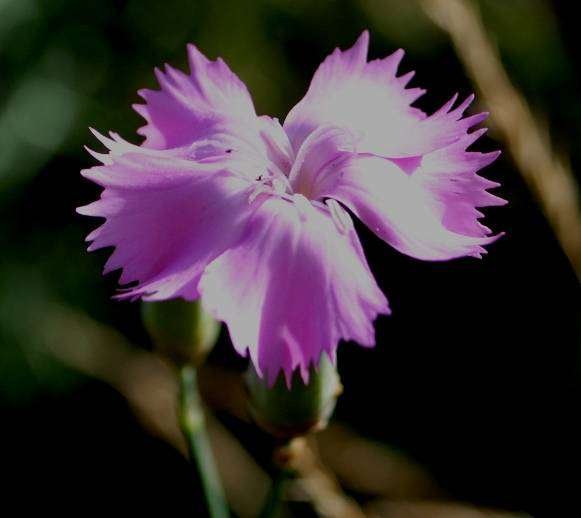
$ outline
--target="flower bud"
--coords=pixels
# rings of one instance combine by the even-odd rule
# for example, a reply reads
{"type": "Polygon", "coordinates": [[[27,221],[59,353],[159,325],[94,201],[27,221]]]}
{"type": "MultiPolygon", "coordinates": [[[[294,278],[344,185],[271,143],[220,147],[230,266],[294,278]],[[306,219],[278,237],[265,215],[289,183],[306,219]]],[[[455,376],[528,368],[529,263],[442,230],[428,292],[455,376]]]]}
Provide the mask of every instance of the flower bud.
{"type": "Polygon", "coordinates": [[[172,299],[165,302],[142,302],[142,317],[144,325],[158,351],[179,365],[186,363],[197,365],[201,363],[215,344],[220,330],[220,323],[205,311],[199,301],[188,302],[182,299],[172,299]]]}
{"type": "Polygon", "coordinates": [[[259,426],[274,436],[281,439],[288,439],[321,429],[325,427],[334,409],[338,397],[342,391],[342,386],[335,366],[326,355],[322,355],[319,366],[310,368],[309,381],[305,384],[298,372],[294,372],[289,388],[282,373],[277,379],[273,386],[269,386],[267,380],[259,377],[251,364],[246,375],[246,383],[248,391],[248,402],[250,414],[259,426]]]}

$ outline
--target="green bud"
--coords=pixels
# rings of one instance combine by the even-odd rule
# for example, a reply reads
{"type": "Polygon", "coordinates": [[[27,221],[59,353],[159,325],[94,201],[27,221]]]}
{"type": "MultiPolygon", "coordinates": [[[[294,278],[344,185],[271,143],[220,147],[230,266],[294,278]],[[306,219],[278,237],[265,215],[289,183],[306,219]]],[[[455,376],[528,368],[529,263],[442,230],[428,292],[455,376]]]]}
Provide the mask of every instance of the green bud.
{"type": "Polygon", "coordinates": [[[335,407],[337,399],[342,391],[342,386],[335,366],[326,355],[322,355],[319,367],[310,369],[309,383],[305,384],[298,372],[294,372],[289,389],[282,373],[277,379],[273,386],[269,387],[266,379],[261,379],[251,364],[246,374],[246,383],[248,391],[248,402],[250,414],[259,426],[276,437],[282,439],[288,439],[321,429],[325,427],[335,407]]]}
{"type": "Polygon", "coordinates": [[[173,360],[177,365],[188,364],[199,365],[215,344],[220,330],[220,323],[205,311],[199,301],[188,302],[182,299],[175,299],[161,302],[142,302],[142,317],[144,325],[159,352],[173,360]]]}

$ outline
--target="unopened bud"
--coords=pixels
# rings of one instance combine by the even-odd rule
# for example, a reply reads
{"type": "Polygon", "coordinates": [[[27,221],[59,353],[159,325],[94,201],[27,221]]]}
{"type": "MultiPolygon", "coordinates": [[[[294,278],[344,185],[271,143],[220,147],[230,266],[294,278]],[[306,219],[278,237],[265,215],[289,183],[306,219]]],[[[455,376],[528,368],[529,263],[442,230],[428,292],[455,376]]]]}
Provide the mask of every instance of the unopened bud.
{"type": "Polygon", "coordinates": [[[220,330],[220,323],[205,311],[199,301],[188,302],[182,299],[175,299],[161,302],[142,302],[142,317],[145,327],[158,351],[172,360],[179,365],[186,363],[197,365],[201,363],[215,344],[220,330]]]}
{"type": "Polygon", "coordinates": [[[250,413],[257,424],[262,428],[277,438],[288,439],[321,429],[325,427],[335,407],[337,399],[342,391],[342,386],[335,366],[326,355],[322,355],[319,367],[310,369],[309,381],[306,385],[298,372],[294,372],[289,389],[282,373],[273,386],[269,387],[267,380],[259,377],[254,368],[250,366],[246,376],[246,383],[248,390],[248,401],[250,413]]]}

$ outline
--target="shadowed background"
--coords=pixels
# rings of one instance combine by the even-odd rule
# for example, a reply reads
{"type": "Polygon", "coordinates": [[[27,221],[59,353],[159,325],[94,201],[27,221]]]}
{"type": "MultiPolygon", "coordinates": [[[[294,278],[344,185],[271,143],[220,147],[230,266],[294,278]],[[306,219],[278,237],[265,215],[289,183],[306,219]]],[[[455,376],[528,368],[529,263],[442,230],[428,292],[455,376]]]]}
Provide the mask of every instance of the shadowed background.
{"type": "MultiPolygon", "coordinates": [[[[301,98],[317,65],[336,46],[349,47],[364,28],[371,30],[371,58],[382,57],[400,47],[407,49],[401,71],[417,70],[413,83],[429,90],[415,105],[429,112],[442,105],[455,91],[464,97],[475,90],[447,34],[430,19],[419,2],[366,0],[308,2],[303,0],[222,1],[74,0],[0,0],[0,458],[9,483],[1,493],[19,496],[20,507],[71,513],[88,509],[197,515],[187,465],[179,452],[137,419],[122,387],[108,382],[99,358],[93,357],[109,328],[120,331],[114,338],[136,354],[152,349],[140,322],[139,305],[111,301],[118,275],[100,276],[108,251],[86,254],[83,239],[95,223],[74,213],[74,208],[95,199],[99,191],[77,172],[95,162],[81,147],[86,144],[101,150],[86,128],[118,132],[129,141],[140,142],[135,130],[143,121],[130,107],[139,88],[155,86],[152,67],[167,62],[184,69],[187,42],[193,42],[209,57],[221,56],[249,87],[258,113],[281,118],[301,98]],[[99,368],[80,368],[67,354],[76,347],[93,352],[76,363],[98,364],[99,368]]],[[[408,464],[395,470],[382,491],[362,482],[383,477],[382,465],[360,462],[351,474],[335,470],[345,492],[363,505],[387,499],[382,516],[413,516],[390,504],[435,498],[546,516],[572,515],[578,507],[579,441],[579,287],[575,272],[493,121],[489,135],[475,145],[481,151],[503,148],[503,156],[482,174],[503,184],[496,193],[509,200],[509,206],[485,210],[490,228],[507,232],[483,260],[464,259],[446,263],[419,262],[395,252],[361,226],[359,230],[373,272],[389,300],[394,315],[377,321],[377,349],[367,350],[348,344],[340,347],[339,368],[345,388],[334,418],[353,434],[408,464]],[[411,466],[420,471],[402,493],[400,476],[411,466]]],[[[555,151],[573,172],[581,168],[581,57],[572,2],[482,0],[477,3],[486,29],[513,84],[529,102],[541,128],[548,128],[555,151]]],[[[217,416],[264,469],[268,464],[269,441],[242,419],[219,405],[217,416]]],[[[224,374],[244,370],[244,361],[234,356],[225,332],[209,363],[224,374]]],[[[341,456],[346,448],[334,435],[320,441],[321,455],[341,456]]],[[[251,484],[252,475],[240,469],[239,487],[251,484]]],[[[228,400],[228,385],[207,388],[228,400]]],[[[297,516],[313,512],[298,502],[297,516]]],[[[473,110],[489,108],[481,97],[473,110]]]]}

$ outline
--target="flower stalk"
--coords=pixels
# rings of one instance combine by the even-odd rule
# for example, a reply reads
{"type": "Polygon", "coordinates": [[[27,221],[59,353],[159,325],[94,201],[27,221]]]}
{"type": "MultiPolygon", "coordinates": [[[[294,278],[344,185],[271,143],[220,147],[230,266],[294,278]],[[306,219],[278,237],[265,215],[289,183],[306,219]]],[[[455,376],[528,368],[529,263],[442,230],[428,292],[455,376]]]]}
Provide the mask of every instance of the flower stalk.
{"type": "Polygon", "coordinates": [[[279,441],[279,445],[275,448],[273,458],[273,463],[276,469],[272,484],[260,514],[260,518],[278,518],[282,512],[287,486],[297,475],[297,468],[296,470],[297,459],[305,445],[305,441],[304,437],[296,437],[290,440],[279,441]]]}
{"type": "Polygon", "coordinates": [[[276,518],[280,516],[283,506],[284,496],[288,481],[294,476],[294,472],[284,469],[279,469],[274,478],[270,489],[259,517],[262,518],[276,518]]]}
{"type": "Polygon", "coordinates": [[[183,365],[179,370],[180,386],[180,396],[179,415],[181,428],[187,443],[189,457],[196,466],[202,485],[205,496],[210,518],[225,518],[229,516],[228,508],[211,447],[205,424],[205,419],[201,399],[198,388],[196,368],[191,365],[183,365]]]}
{"type": "Polygon", "coordinates": [[[187,443],[188,455],[201,483],[207,506],[208,514],[211,518],[228,518],[229,511],[212,451],[206,427],[203,405],[198,387],[197,368],[214,346],[218,337],[220,324],[204,311],[199,301],[190,302],[178,299],[168,301],[147,303],[142,303],[142,314],[143,322],[153,342],[158,353],[167,358],[178,367],[179,387],[178,415],[180,427],[187,443]]]}

